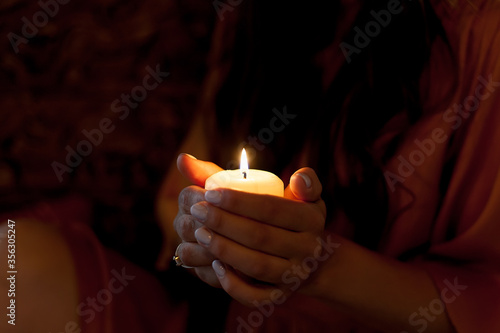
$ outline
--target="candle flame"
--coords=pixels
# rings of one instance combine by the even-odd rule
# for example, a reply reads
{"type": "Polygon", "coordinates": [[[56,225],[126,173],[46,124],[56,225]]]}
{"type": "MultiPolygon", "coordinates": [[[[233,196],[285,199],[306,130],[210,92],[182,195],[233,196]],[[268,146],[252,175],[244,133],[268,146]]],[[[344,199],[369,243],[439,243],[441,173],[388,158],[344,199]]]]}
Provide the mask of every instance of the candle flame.
{"type": "Polygon", "coordinates": [[[247,178],[248,168],[248,163],[246,151],[244,148],[242,150],[240,162],[240,170],[241,172],[244,176],[244,178],[247,178]]]}

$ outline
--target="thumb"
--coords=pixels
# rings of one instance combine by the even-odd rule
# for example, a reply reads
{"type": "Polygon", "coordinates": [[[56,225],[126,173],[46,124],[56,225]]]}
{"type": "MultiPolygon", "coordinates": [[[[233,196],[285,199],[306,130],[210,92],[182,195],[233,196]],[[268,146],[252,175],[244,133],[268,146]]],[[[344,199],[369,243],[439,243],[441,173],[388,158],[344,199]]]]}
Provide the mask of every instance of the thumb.
{"type": "Polygon", "coordinates": [[[183,153],[178,156],[177,161],[177,167],[181,174],[185,177],[192,183],[199,186],[204,187],[206,179],[215,173],[224,170],[212,162],[201,161],[197,159],[191,155],[183,153]]]}
{"type": "Polygon", "coordinates": [[[310,168],[306,167],[298,170],[291,176],[289,185],[285,191],[285,197],[296,199],[309,202],[315,202],[321,199],[322,186],[314,170],[310,168]]]}

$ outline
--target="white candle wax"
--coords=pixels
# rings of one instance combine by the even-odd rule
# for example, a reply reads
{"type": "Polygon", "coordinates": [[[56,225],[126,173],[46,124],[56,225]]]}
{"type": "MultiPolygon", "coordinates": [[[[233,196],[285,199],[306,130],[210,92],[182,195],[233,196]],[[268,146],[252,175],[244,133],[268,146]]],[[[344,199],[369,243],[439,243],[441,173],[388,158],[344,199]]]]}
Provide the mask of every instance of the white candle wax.
{"type": "Polygon", "coordinates": [[[282,180],[272,173],[261,170],[251,169],[246,172],[246,179],[241,170],[231,170],[221,171],[209,177],[205,183],[205,189],[210,190],[217,188],[228,188],[252,193],[273,195],[282,197],[284,194],[284,184],[282,180]]]}
{"type": "Polygon", "coordinates": [[[248,163],[245,148],[242,151],[239,170],[231,170],[221,171],[209,177],[205,183],[205,189],[210,190],[217,188],[227,188],[258,194],[265,194],[279,196],[284,196],[284,185],[281,179],[275,175],[269,172],[255,169],[248,170],[248,163]]]}

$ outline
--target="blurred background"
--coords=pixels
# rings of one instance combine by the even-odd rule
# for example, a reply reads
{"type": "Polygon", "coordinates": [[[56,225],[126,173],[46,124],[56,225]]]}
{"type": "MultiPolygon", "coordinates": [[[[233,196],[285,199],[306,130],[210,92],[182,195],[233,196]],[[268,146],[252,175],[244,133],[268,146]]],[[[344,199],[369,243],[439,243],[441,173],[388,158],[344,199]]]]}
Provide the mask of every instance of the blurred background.
{"type": "Polygon", "coordinates": [[[35,202],[74,194],[87,196],[93,204],[93,229],[104,245],[119,252],[132,261],[147,269],[152,269],[161,244],[161,236],[154,214],[154,200],[163,176],[175,157],[178,148],[192,120],[206,68],[206,57],[217,14],[211,2],[198,0],[135,1],[119,0],[60,0],[63,4],[50,0],[45,1],[46,11],[38,1],[2,0],[0,8],[0,210],[4,212],[22,208],[35,202]],[[81,131],[96,129],[103,118],[109,118],[116,127],[112,133],[103,135],[103,141],[70,173],[65,171],[60,182],[53,168],[54,161],[65,164],[68,145],[74,149],[81,140],[87,140],[81,131]],[[113,113],[111,103],[137,86],[142,86],[143,79],[148,73],[147,66],[171,73],[156,89],[149,91],[146,99],[121,120],[121,113],[113,113]],[[35,19],[40,27],[33,37],[21,41],[30,30],[24,26],[35,19]]]}

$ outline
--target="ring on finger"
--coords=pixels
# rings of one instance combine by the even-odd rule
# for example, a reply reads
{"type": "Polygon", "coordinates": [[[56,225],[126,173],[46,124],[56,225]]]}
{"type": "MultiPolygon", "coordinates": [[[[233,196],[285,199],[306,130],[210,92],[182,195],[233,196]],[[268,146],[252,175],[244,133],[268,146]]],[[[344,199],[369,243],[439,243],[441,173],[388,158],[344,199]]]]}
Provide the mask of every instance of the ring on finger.
{"type": "Polygon", "coordinates": [[[184,268],[193,268],[195,267],[185,265],[182,260],[178,254],[179,247],[183,244],[182,243],[178,245],[175,251],[175,253],[173,257],[174,262],[175,260],[176,266],[180,266],[184,268]]]}

